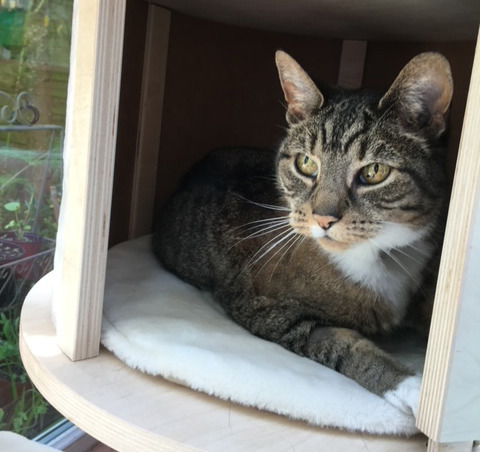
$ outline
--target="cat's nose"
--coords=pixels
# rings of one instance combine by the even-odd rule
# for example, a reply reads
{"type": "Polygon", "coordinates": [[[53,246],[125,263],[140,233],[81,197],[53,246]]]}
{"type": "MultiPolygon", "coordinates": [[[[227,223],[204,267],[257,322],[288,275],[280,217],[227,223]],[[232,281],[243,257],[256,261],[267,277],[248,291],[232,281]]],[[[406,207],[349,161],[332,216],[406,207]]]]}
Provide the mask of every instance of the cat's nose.
{"type": "Polygon", "coordinates": [[[325,230],[329,229],[332,225],[339,221],[339,218],[335,217],[336,216],[323,215],[313,214],[313,217],[320,227],[325,230]]]}

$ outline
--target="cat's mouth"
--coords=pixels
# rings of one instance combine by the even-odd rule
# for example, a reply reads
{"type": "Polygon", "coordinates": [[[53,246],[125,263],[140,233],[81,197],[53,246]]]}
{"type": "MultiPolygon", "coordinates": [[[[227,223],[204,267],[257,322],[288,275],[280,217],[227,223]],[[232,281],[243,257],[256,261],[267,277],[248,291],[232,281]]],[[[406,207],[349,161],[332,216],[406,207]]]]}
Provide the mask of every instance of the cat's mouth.
{"type": "Polygon", "coordinates": [[[325,229],[315,225],[310,227],[310,235],[318,243],[320,247],[328,251],[338,252],[347,250],[367,242],[382,251],[409,246],[421,239],[428,230],[428,228],[414,229],[406,225],[388,222],[384,222],[380,227],[372,228],[367,231],[362,231],[357,228],[345,227],[339,224],[329,228],[325,229]]]}
{"type": "Polygon", "coordinates": [[[290,218],[290,223],[293,229],[299,234],[310,237],[315,240],[320,247],[328,251],[338,252],[347,250],[360,243],[370,239],[377,228],[367,227],[367,221],[359,220],[354,220],[346,223],[342,220],[328,216],[308,215],[298,217],[294,216],[290,218]]]}
{"type": "Polygon", "coordinates": [[[351,243],[343,242],[332,236],[331,229],[325,229],[317,225],[313,225],[310,229],[311,235],[321,247],[328,251],[342,251],[348,249],[353,245],[351,243]]]}
{"type": "Polygon", "coordinates": [[[316,240],[320,247],[327,251],[334,252],[339,252],[344,251],[352,247],[353,245],[352,243],[348,243],[339,241],[326,235],[325,237],[317,239],[316,240]]]}
{"type": "Polygon", "coordinates": [[[370,239],[372,234],[367,233],[361,234],[357,232],[354,234],[346,228],[339,224],[333,226],[328,228],[323,228],[317,225],[310,226],[310,235],[322,249],[331,252],[340,252],[345,251],[370,239]]]}

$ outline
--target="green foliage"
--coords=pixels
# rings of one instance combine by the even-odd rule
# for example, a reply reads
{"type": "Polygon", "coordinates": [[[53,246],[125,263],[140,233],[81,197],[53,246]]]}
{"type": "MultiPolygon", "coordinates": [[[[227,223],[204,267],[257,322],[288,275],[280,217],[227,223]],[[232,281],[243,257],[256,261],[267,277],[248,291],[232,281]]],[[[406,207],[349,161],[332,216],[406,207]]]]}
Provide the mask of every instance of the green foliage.
{"type": "Polygon", "coordinates": [[[42,418],[47,412],[48,404],[35,387],[31,384],[23,367],[19,351],[19,319],[17,310],[13,310],[8,313],[0,313],[0,380],[9,382],[11,388],[13,401],[10,406],[4,407],[0,409],[0,430],[4,429],[13,431],[17,433],[25,435],[41,422],[42,418]]]}
{"type": "MultiPolygon", "coordinates": [[[[73,0],[31,0],[25,3],[26,7],[18,11],[10,11],[9,2],[0,2],[0,12],[4,13],[5,20],[13,14],[22,14],[21,44],[8,43],[0,36],[0,51],[4,49],[0,66],[0,90],[15,98],[22,90],[31,94],[35,105],[40,111],[40,123],[64,125],[67,88],[73,0]]],[[[0,133],[0,231],[5,228],[16,232],[20,237],[27,231],[33,228],[35,233],[54,239],[56,235],[57,199],[49,199],[49,188],[58,186],[61,176],[61,154],[63,135],[59,133],[32,131],[11,131],[0,133]],[[16,209],[9,209],[5,207],[13,202],[20,207],[16,209]],[[47,166],[46,185],[42,188],[44,171],[47,166]],[[31,193],[35,193],[33,203],[31,201],[31,193]],[[51,149],[50,153],[45,151],[51,149]]],[[[3,32],[8,34],[13,31],[4,27],[3,32]]]]}
{"type": "MultiPolygon", "coordinates": [[[[1,1],[0,12],[4,13],[0,20],[0,49],[2,58],[0,66],[0,89],[14,98],[23,90],[31,94],[35,105],[40,111],[40,124],[53,124],[64,125],[68,75],[69,54],[73,0],[29,0],[22,12],[10,11],[9,2],[1,1]],[[7,27],[6,19],[13,21],[14,14],[18,21],[7,27]]],[[[1,132],[0,137],[0,231],[6,228],[21,234],[33,228],[36,233],[54,239],[57,227],[57,215],[60,193],[62,135],[52,136],[50,132],[1,132]]],[[[19,308],[11,309],[0,313],[0,380],[8,381],[13,401],[10,405],[0,407],[0,430],[6,429],[28,436],[34,433],[35,428],[51,416],[52,410],[30,382],[21,362],[18,346],[19,308]]],[[[24,292],[18,292],[16,296],[23,301],[24,292]]]]}
{"type": "Polygon", "coordinates": [[[0,230],[16,231],[17,239],[22,240],[25,232],[31,231],[35,223],[35,228],[34,232],[48,238],[55,239],[57,226],[56,209],[59,203],[58,195],[61,176],[61,153],[54,149],[47,158],[48,153],[44,151],[38,152],[27,150],[2,149],[0,144],[0,208],[0,230]],[[39,205],[41,209],[37,212],[39,205]]]}
{"type": "Polygon", "coordinates": [[[18,340],[19,318],[12,318],[4,313],[0,313],[0,377],[11,377],[12,375],[10,371],[18,364],[18,340]]]}
{"type": "MultiPolygon", "coordinates": [[[[16,15],[23,15],[17,26],[3,27],[3,31],[10,35],[10,41],[14,33],[16,39],[9,43],[4,40],[0,44],[11,52],[11,61],[15,63],[15,78],[10,90],[3,88],[0,80],[0,89],[11,93],[23,91],[34,91],[37,84],[42,82],[38,76],[38,72],[42,66],[50,65],[67,69],[69,61],[69,50],[71,38],[72,0],[30,0],[28,9],[17,11],[16,15]]],[[[4,15],[14,14],[2,7],[0,9],[4,15]]]]}
{"type": "Polygon", "coordinates": [[[18,201],[12,201],[5,204],[4,207],[8,212],[13,212],[14,218],[9,221],[5,226],[5,230],[12,230],[15,232],[16,236],[19,241],[23,241],[25,236],[25,232],[32,230],[31,225],[29,224],[33,202],[33,192],[29,201],[25,203],[23,211],[22,208],[22,204],[18,201]]]}

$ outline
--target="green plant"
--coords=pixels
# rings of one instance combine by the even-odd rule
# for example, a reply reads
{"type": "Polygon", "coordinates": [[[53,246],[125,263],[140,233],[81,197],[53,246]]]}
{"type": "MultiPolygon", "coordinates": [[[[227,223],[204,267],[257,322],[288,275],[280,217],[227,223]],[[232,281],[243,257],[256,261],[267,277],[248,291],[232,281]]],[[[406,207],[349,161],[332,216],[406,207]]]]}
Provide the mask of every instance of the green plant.
{"type": "Polygon", "coordinates": [[[31,212],[33,204],[34,198],[34,194],[32,193],[29,200],[25,202],[25,206],[23,210],[20,201],[12,201],[5,204],[4,207],[7,211],[14,214],[14,218],[12,219],[4,226],[6,230],[12,230],[15,232],[17,240],[22,241],[25,239],[25,232],[31,231],[31,225],[29,224],[31,216],[31,212]]]}
{"type": "Polygon", "coordinates": [[[27,435],[36,426],[42,422],[42,418],[47,412],[48,405],[36,388],[31,384],[23,367],[19,351],[19,344],[18,340],[19,328],[19,319],[17,310],[12,310],[6,314],[0,312],[0,380],[6,382],[10,385],[12,402],[0,409],[0,430],[4,429],[11,430],[20,434],[27,435]]]}
{"type": "Polygon", "coordinates": [[[61,193],[61,155],[59,145],[50,152],[22,150],[3,149],[0,142],[0,207],[0,230],[4,228],[21,232],[16,234],[17,238],[23,236],[21,231],[26,232],[31,230],[44,237],[55,239],[57,224],[59,197],[61,193]],[[21,224],[27,225],[24,229],[21,224]]]}

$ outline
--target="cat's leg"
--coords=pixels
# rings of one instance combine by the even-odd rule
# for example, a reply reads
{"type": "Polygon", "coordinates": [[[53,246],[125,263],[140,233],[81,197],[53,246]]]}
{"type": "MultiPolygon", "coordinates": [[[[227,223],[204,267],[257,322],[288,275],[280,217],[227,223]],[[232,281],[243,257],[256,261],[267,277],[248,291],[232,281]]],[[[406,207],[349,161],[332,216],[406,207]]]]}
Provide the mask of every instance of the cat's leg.
{"type": "Polygon", "coordinates": [[[306,349],[306,356],[351,378],[370,391],[384,398],[390,403],[405,412],[417,416],[421,385],[421,376],[415,374],[377,346],[357,332],[349,329],[333,327],[315,327],[310,335],[306,349]]]}
{"type": "Polygon", "coordinates": [[[307,357],[340,373],[354,380],[371,392],[383,398],[401,410],[416,416],[418,407],[421,383],[421,378],[378,347],[371,341],[352,329],[324,326],[318,315],[296,301],[285,300],[281,302],[265,297],[255,297],[247,299],[239,300],[230,304],[229,311],[234,320],[250,330],[253,334],[277,343],[299,355],[307,357]]]}

